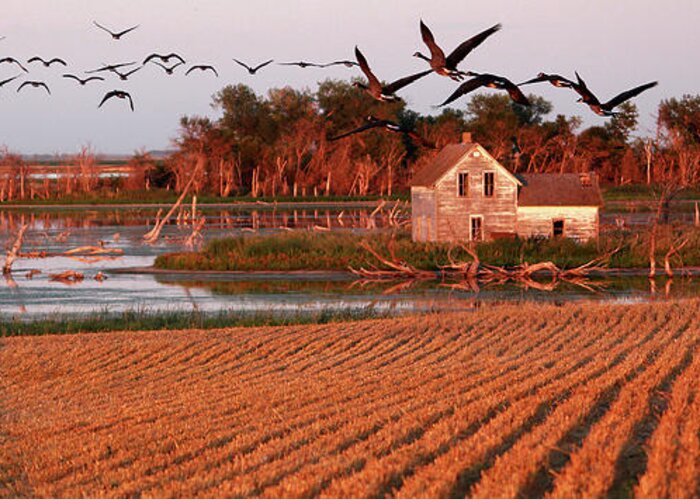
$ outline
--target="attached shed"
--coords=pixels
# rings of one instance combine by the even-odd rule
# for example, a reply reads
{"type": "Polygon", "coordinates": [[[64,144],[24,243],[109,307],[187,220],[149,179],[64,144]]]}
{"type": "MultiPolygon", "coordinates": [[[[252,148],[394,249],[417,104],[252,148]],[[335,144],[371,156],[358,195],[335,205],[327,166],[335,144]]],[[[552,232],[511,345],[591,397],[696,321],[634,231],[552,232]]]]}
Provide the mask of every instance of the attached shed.
{"type": "Polygon", "coordinates": [[[430,164],[416,174],[411,183],[413,241],[444,241],[492,239],[502,237],[563,236],[583,241],[598,237],[599,211],[602,199],[596,176],[592,173],[580,174],[513,174],[498,162],[480,145],[471,141],[469,134],[465,134],[463,143],[447,145],[430,164]]]}

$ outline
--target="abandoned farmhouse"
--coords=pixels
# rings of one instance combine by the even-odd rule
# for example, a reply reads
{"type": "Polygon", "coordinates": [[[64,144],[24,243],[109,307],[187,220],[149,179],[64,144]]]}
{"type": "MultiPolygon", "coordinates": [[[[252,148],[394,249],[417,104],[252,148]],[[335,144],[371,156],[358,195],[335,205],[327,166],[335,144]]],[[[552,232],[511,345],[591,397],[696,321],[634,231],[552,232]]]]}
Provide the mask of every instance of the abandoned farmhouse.
{"type": "Polygon", "coordinates": [[[471,141],[470,135],[466,133],[462,143],[446,145],[432,162],[416,173],[411,183],[412,221],[413,241],[440,242],[460,240],[485,240],[513,237],[567,237],[582,241],[597,238],[599,229],[599,209],[603,203],[596,175],[592,173],[536,174],[514,174],[499,163],[480,145],[471,141]]]}

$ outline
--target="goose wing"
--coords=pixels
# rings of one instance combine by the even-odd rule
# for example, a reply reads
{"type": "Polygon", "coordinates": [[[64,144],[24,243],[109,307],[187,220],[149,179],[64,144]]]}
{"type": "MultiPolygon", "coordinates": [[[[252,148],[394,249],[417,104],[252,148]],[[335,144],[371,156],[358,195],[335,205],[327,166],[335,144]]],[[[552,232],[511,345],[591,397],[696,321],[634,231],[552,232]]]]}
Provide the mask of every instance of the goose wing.
{"type": "Polygon", "coordinates": [[[384,127],[386,121],[382,120],[374,120],[361,126],[333,137],[328,138],[329,142],[335,141],[357,133],[363,132],[363,131],[375,128],[384,127]]]}
{"type": "Polygon", "coordinates": [[[515,102],[524,106],[530,106],[530,102],[519,88],[519,87],[509,80],[507,78],[501,77],[501,83],[503,87],[508,93],[511,99],[515,102]]]}
{"type": "Polygon", "coordinates": [[[499,23],[487,29],[465,41],[452,51],[446,58],[446,67],[452,69],[456,69],[456,67],[471,51],[477,47],[490,36],[501,29],[502,25],[499,23]]]}
{"type": "Polygon", "coordinates": [[[50,96],[51,94],[51,92],[48,86],[45,82],[38,82],[36,86],[39,87],[43,87],[47,91],[50,96]]]}
{"type": "Polygon", "coordinates": [[[252,71],[252,68],[246,64],[234,58],[232,58],[234,61],[249,71],[252,71]]]}
{"type": "Polygon", "coordinates": [[[114,34],[114,36],[120,37],[138,28],[141,25],[135,25],[135,26],[128,28],[120,32],[114,34]]]}
{"type": "Polygon", "coordinates": [[[38,56],[35,56],[27,60],[27,63],[30,64],[33,62],[40,62],[43,64],[48,64],[42,58],[38,56]]]}
{"type": "Polygon", "coordinates": [[[550,76],[546,74],[541,74],[541,75],[526,81],[518,84],[519,86],[522,85],[526,85],[535,83],[546,82],[550,81],[550,76]]]}
{"type": "Polygon", "coordinates": [[[366,59],[357,46],[355,48],[355,55],[358,63],[361,70],[365,75],[368,80],[369,84],[369,88],[378,93],[382,92],[382,87],[380,82],[371,70],[366,59]]]}
{"type": "Polygon", "coordinates": [[[614,108],[620,104],[638,95],[644,91],[659,84],[656,80],[639,86],[621,93],[602,105],[602,108],[610,110],[614,108]]]}
{"type": "Polygon", "coordinates": [[[130,94],[126,92],[123,92],[123,95],[129,100],[130,108],[132,111],[133,113],[134,109],[134,105],[133,100],[130,94]]]}
{"type": "Polygon", "coordinates": [[[584,103],[591,105],[600,104],[598,99],[588,88],[585,82],[576,71],[575,74],[577,78],[577,82],[572,84],[572,88],[580,95],[584,103]]]}
{"type": "Polygon", "coordinates": [[[273,58],[269,60],[264,62],[258,65],[255,68],[251,69],[255,72],[264,67],[272,63],[273,62],[273,58]]]}
{"type": "Polygon", "coordinates": [[[20,77],[22,75],[16,75],[16,76],[0,81],[0,87],[1,87],[10,82],[20,77]]]}
{"type": "Polygon", "coordinates": [[[432,69],[404,77],[389,84],[383,87],[383,92],[388,94],[392,94],[404,87],[425,76],[433,71],[432,69]]]}
{"type": "Polygon", "coordinates": [[[64,66],[67,66],[67,64],[64,59],[58,58],[53,58],[46,64],[50,65],[54,63],[58,63],[64,66]]]}
{"type": "Polygon", "coordinates": [[[346,60],[338,60],[340,61],[335,61],[321,65],[323,68],[338,65],[344,65],[348,67],[356,66],[360,66],[357,62],[346,60]]]}
{"type": "Polygon", "coordinates": [[[113,97],[117,97],[119,93],[118,91],[108,91],[103,97],[101,101],[98,106],[99,109],[107,100],[108,100],[113,97]]]}
{"type": "Polygon", "coordinates": [[[432,61],[438,61],[442,65],[444,65],[446,61],[445,55],[442,49],[438,46],[430,29],[426,26],[422,20],[420,20],[420,28],[422,40],[426,44],[429,49],[431,53],[431,57],[432,61]]]}
{"type": "Polygon", "coordinates": [[[426,139],[414,131],[403,132],[415,143],[426,148],[432,149],[436,149],[435,143],[426,139]]]}
{"type": "Polygon", "coordinates": [[[94,25],[110,34],[110,35],[115,36],[116,34],[112,32],[112,31],[96,22],[97,21],[93,21],[93,23],[94,25]]]}
{"type": "Polygon", "coordinates": [[[463,83],[442,103],[438,107],[444,106],[454,101],[460,97],[478,88],[487,84],[493,80],[490,76],[486,75],[479,75],[463,83]]]}
{"type": "Polygon", "coordinates": [[[23,71],[28,73],[28,71],[20,62],[15,59],[11,57],[6,57],[2,59],[0,59],[0,63],[6,62],[11,63],[17,64],[23,71]]]}
{"type": "Polygon", "coordinates": [[[127,77],[133,74],[138,71],[143,67],[141,66],[138,67],[130,71],[123,74],[122,76],[127,77]]]}
{"type": "Polygon", "coordinates": [[[188,75],[193,71],[197,69],[202,71],[211,70],[217,77],[219,76],[217,71],[213,66],[209,65],[195,65],[188,69],[186,73],[184,74],[188,75]]]}
{"type": "Polygon", "coordinates": [[[150,61],[154,59],[161,59],[161,61],[167,61],[172,58],[175,58],[183,64],[185,64],[185,60],[179,55],[175,53],[171,53],[166,55],[156,54],[158,53],[152,53],[144,59],[142,64],[144,65],[150,61]]]}
{"type": "Polygon", "coordinates": [[[187,63],[186,62],[183,57],[182,57],[178,54],[173,52],[173,53],[168,54],[164,57],[168,59],[173,58],[174,58],[181,62],[183,64],[187,63]]]}

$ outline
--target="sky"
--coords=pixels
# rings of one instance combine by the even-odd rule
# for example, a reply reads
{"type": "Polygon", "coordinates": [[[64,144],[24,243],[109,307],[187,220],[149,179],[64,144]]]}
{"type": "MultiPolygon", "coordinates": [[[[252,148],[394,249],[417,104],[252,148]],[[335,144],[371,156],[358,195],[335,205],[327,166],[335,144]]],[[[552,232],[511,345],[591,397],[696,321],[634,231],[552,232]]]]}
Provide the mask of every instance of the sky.
{"type": "MultiPolygon", "coordinates": [[[[420,38],[419,20],[423,18],[446,53],[471,36],[499,22],[504,27],[475,50],[461,63],[460,69],[499,74],[519,83],[543,71],[571,77],[576,69],[602,101],[642,83],[658,80],[660,85],[634,98],[640,113],[639,135],[653,135],[656,111],[662,99],[700,94],[700,69],[697,52],[700,47],[700,2],[696,0],[432,0],[2,0],[0,58],[11,56],[23,61],[33,56],[65,58],[70,67],[28,65],[28,79],[45,81],[53,91],[51,97],[42,89],[27,87],[17,94],[18,80],[0,88],[0,144],[17,153],[73,153],[85,145],[102,154],[129,154],[139,150],[168,149],[177,136],[180,117],[197,115],[218,118],[218,112],[211,106],[213,94],[228,84],[244,83],[263,96],[270,88],[286,86],[315,90],[317,83],[327,78],[348,79],[361,73],[343,66],[325,69],[270,65],[253,77],[232,61],[233,57],[255,64],[271,58],[278,62],[303,60],[318,62],[353,58],[353,47],[358,44],[378,78],[388,81],[428,68],[426,63],[411,56],[416,50],[427,51],[420,38]],[[81,73],[107,63],[141,61],[153,51],[180,52],[189,63],[215,65],[221,77],[206,73],[165,75],[161,69],[150,64],[125,82],[110,74],[107,81],[82,87],[60,76],[65,72],[81,73]],[[133,95],[136,111],[132,113],[125,102],[113,98],[100,109],[96,108],[106,91],[124,89],[133,95]],[[94,20],[117,31],[137,24],[141,27],[117,41],[91,24],[94,20]]],[[[424,114],[436,112],[433,106],[443,101],[457,86],[450,79],[431,74],[399,92],[410,108],[424,114]]],[[[572,91],[540,83],[527,90],[554,103],[554,114],[582,116],[584,127],[606,123],[577,101],[572,91]]],[[[20,73],[14,65],[0,64],[0,81],[20,73]]],[[[452,107],[463,108],[470,98],[462,97],[452,107]]]]}

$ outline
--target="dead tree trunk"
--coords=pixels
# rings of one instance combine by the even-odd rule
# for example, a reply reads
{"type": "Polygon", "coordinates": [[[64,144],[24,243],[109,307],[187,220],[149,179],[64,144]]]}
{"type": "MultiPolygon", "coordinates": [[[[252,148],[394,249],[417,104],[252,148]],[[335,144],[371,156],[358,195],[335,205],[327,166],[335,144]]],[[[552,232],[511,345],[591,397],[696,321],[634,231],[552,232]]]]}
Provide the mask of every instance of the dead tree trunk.
{"type": "Polygon", "coordinates": [[[18,232],[17,237],[14,243],[7,253],[5,263],[3,267],[3,274],[8,276],[12,272],[11,268],[18,255],[22,245],[24,235],[29,225],[27,223],[23,223],[18,232]]]}
{"type": "Polygon", "coordinates": [[[664,258],[664,268],[665,272],[669,278],[673,278],[673,273],[670,262],[671,257],[677,253],[690,241],[686,238],[684,238],[679,241],[675,241],[671,243],[670,247],[664,258]]]}
{"type": "Polygon", "coordinates": [[[183,189],[181,195],[165,216],[155,224],[154,228],[143,236],[144,241],[150,244],[155,242],[158,238],[162,229],[165,224],[182,203],[200,170],[204,164],[204,156],[199,156],[196,166],[188,182],[183,189]]]}

